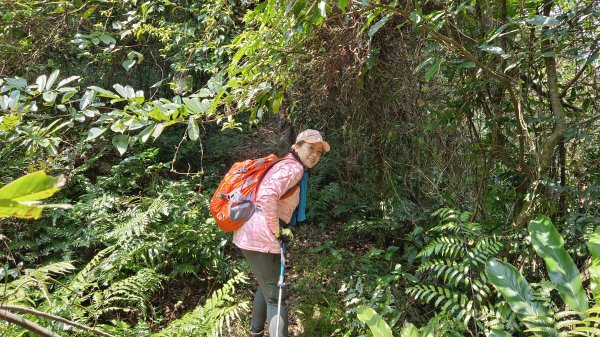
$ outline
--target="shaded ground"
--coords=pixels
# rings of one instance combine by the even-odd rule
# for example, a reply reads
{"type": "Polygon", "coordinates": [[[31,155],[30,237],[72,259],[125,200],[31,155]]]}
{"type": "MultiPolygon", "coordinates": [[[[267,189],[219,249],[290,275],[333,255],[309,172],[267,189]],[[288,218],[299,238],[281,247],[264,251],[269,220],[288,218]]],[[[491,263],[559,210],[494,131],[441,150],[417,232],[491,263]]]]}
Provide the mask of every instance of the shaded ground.
{"type": "MultiPolygon", "coordinates": [[[[336,242],[340,237],[340,226],[332,226],[325,229],[315,228],[310,225],[305,225],[295,231],[295,240],[290,246],[288,257],[289,266],[286,270],[286,283],[288,287],[288,300],[290,319],[289,333],[291,337],[305,337],[338,336],[342,335],[345,328],[342,321],[347,315],[344,304],[344,294],[339,292],[342,282],[351,274],[354,263],[349,262],[355,254],[345,248],[337,248],[336,242]]],[[[250,319],[250,313],[241,316],[236,329],[238,336],[247,336],[250,319]]],[[[251,302],[256,283],[252,280],[248,287],[243,293],[243,299],[251,302]]]]}

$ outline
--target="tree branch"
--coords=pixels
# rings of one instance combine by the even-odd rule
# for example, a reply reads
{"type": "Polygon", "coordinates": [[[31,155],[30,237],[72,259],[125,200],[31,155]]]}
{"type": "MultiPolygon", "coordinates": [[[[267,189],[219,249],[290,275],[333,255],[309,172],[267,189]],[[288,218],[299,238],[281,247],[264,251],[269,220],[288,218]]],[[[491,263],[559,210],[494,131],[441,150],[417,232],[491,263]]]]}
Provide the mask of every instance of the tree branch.
{"type": "Polygon", "coordinates": [[[50,319],[59,322],[84,330],[91,332],[100,336],[107,337],[115,337],[109,334],[95,329],[66,319],[61,317],[39,311],[34,309],[15,306],[3,305],[5,306],[0,306],[0,311],[4,310],[23,313],[30,314],[44,318],[50,319]]]}
{"type": "Polygon", "coordinates": [[[5,321],[19,326],[40,336],[45,337],[61,337],[61,336],[47,329],[21,317],[13,314],[5,310],[0,310],[0,319],[5,321]]]}
{"type": "MultiPolygon", "coordinates": [[[[556,61],[554,57],[544,58],[548,89],[549,89],[548,95],[554,120],[554,129],[551,134],[547,137],[537,161],[537,166],[534,179],[528,194],[530,194],[524,200],[523,205],[513,219],[513,226],[518,228],[523,227],[528,223],[531,218],[530,211],[534,203],[541,176],[547,172],[552,162],[554,153],[558,143],[563,139],[567,129],[567,122],[560,95],[558,88],[558,78],[556,66],[556,61]]],[[[551,40],[544,39],[542,42],[542,50],[545,52],[554,50],[551,40]]],[[[545,16],[549,15],[553,4],[552,0],[545,0],[543,10],[545,16]]]]}
{"type": "Polygon", "coordinates": [[[585,70],[590,63],[591,65],[593,58],[594,60],[597,55],[597,54],[600,50],[600,46],[592,52],[580,70],[573,79],[570,80],[568,84],[564,87],[560,94],[560,98],[563,98],[566,94],[568,90],[582,75],[585,70]]]}
{"type": "MultiPolygon", "coordinates": [[[[456,50],[464,57],[468,60],[474,63],[484,72],[501,83],[507,88],[513,80],[510,77],[496,72],[482,62],[469,51],[459,42],[434,30],[425,24],[419,24],[417,25],[439,42],[456,50]]],[[[380,4],[372,4],[373,6],[388,10],[406,19],[409,19],[409,15],[407,11],[402,9],[380,4]]]]}

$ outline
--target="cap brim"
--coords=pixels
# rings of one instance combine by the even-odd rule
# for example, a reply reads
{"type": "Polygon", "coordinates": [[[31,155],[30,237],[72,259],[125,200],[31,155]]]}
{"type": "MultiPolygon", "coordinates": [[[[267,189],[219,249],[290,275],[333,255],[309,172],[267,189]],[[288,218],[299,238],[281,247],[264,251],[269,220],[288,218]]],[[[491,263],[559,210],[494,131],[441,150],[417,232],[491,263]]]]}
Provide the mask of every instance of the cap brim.
{"type": "Polygon", "coordinates": [[[327,142],[323,141],[308,142],[308,141],[306,142],[314,144],[319,143],[321,143],[323,147],[323,149],[325,152],[329,152],[330,150],[330,146],[327,142]]]}

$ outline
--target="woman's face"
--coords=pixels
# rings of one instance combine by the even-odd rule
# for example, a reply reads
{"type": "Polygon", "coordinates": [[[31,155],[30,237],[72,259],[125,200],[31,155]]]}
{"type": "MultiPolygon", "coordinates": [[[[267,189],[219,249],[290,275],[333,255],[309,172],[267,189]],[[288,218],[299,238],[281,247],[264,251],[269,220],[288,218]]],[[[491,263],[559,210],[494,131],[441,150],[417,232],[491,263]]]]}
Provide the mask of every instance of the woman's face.
{"type": "Polygon", "coordinates": [[[300,145],[295,144],[296,153],[297,151],[298,156],[303,164],[308,168],[313,168],[319,161],[323,152],[323,145],[320,143],[309,143],[305,142],[300,145]]]}

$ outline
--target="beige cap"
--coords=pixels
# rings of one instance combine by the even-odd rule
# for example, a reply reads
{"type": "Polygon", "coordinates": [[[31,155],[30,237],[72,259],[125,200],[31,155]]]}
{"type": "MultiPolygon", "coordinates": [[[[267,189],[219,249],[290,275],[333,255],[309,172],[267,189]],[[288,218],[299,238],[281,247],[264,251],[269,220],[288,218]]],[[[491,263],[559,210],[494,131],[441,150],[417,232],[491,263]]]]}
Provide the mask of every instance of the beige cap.
{"type": "Polygon", "coordinates": [[[322,136],[320,132],[316,130],[311,129],[307,129],[298,134],[298,135],[296,139],[296,143],[298,143],[302,141],[309,143],[322,143],[323,148],[325,152],[329,152],[330,150],[330,145],[325,141],[324,141],[322,136]]]}

